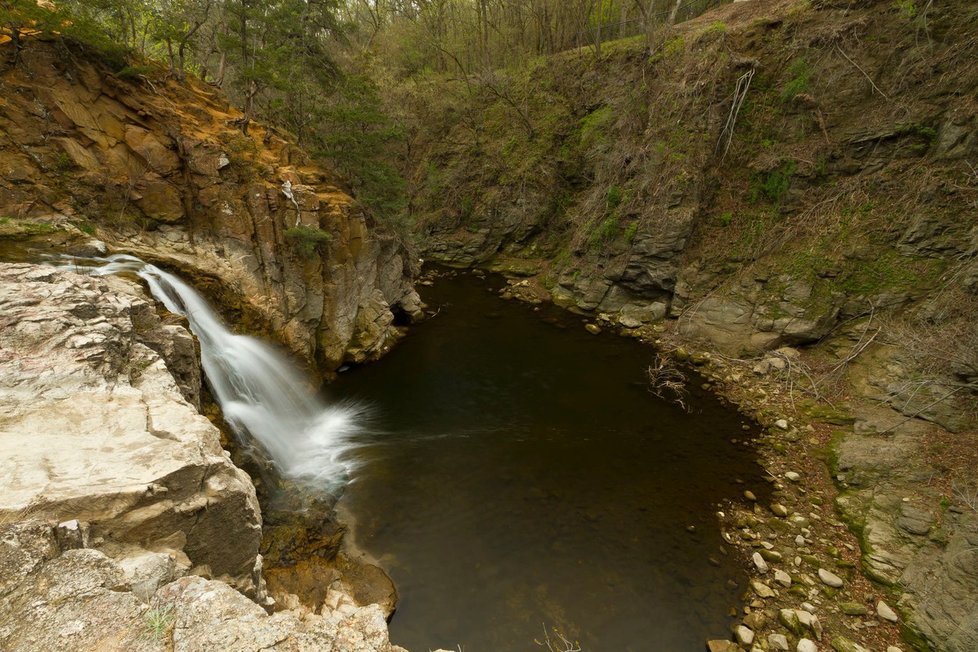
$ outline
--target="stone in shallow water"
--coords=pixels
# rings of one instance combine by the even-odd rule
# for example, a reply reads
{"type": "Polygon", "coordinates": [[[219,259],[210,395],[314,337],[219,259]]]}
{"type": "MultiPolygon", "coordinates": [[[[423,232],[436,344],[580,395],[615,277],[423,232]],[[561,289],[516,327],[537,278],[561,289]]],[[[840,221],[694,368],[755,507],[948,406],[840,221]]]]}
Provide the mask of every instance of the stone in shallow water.
{"type": "Polygon", "coordinates": [[[823,568],[819,568],[818,573],[819,579],[828,586],[834,588],[841,588],[844,583],[842,579],[835,574],[823,568]]]}
{"type": "Polygon", "coordinates": [[[734,642],[726,640],[711,640],[706,643],[709,651],[710,652],[740,652],[740,647],[734,642]]]}

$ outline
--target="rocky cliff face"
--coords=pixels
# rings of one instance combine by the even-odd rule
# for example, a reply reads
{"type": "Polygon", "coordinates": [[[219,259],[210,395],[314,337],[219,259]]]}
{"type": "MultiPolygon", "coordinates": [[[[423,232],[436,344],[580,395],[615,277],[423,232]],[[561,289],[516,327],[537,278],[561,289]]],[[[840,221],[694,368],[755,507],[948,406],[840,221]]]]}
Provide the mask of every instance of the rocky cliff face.
{"type": "Polygon", "coordinates": [[[557,303],[631,325],[673,317],[686,337],[705,339],[727,355],[753,354],[787,345],[809,345],[841,333],[871,315],[904,322],[908,330],[946,332],[950,338],[917,337],[917,351],[896,352],[887,363],[906,368],[899,382],[873,378],[873,392],[912,414],[920,413],[955,430],[963,427],[934,395],[913,386],[915,358],[935,348],[949,361],[944,376],[966,381],[978,372],[973,355],[943,347],[941,340],[976,337],[969,324],[978,301],[975,278],[978,231],[972,218],[978,206],[978,114],[973,99],[978,88],[970,2],[951,2],[919,14],[883,1],[799,3],[772,1],[733,3],[657,34],[651,41],[612,42],[599,59],[589,51],[564,53],[495,82],[535,128],[531,135],[514,118],[514,107],[492,93],[467,92],[446,80],[444,94],[464,104],[431,102],[418,122],[410,169],[427,256],[451,264],[512,264],[513,260],[535,261],[539,280],[557,303]]]}
{"type": "MultiPolygon", "coordinates": [[[[253,483],[220,446],[220,431],[197,411],[201,376],[193,338],[183,326],[158,316],[154,303],[136,283],[113,277],[94,278],[28,264],[0,264],[0,589],[0,647],[6,650],[208,650],[311,649],[350,652],[393,652],[380,606],[358,607],[339,578],[324,579],[325,597],[317,615],[301,608],[268,616],[262,606],[272,605],[265,592],[260,551],[262,521],[253,483]]],[[[289,604],[300,604],[296,596],[283,596],[289,604]]]]}
{"type": "Polygon", "coordinates": [[[418,299],[410,284],[413,262],[397,238],[371,222],[351,197],[336,186],[329,173],[311,164],[303,152],[270,129],[254,124],[245,136],[234,123],[239,116],[212,90],[192,81],[187,86],[165,79],[163,72],[124,79],[101,67],[97,62],[54,43],[31,42],[18,65],[0,64],[0,130],[3,134],[0,191],[3,219],[26,235],[43,235],[62,228],[94,232],[114,250],[128,251],[182,272],[253,329],[272,333],[297,352],[331,370],[346,360],[362,361],[381,353],[394,335],[394,312],[418,315],[418,299]]]}
{"type": "MultiPolygon", "coordinates": [[[[755,0],[730,4],[654,35],[650,40],[609,43],[600,58],[587,51],[565,53],[495,78],[495,92],[480,93],[450,79],[419,115],[408,168],[426,257],[457,265],[481,265],[529,278],[513,283],[507,295],[545,297],[636,336],[704,348],[732,359],[758,359],[752,373],[779,383],[778,391],[853,409],[843,421],[826,404],[801,416],[836,430],[831,449],[841,514],[860,536],[866,573],[893,589],[920,649],[974,649],[978,578],[974,574],[976,402],[978,387],[978,225],[978,75],[973,2],[919,3],[755,0]],[[869,419],[884,403],[903,414],[869,419]],[[803,348],[800,359],[777,351],[786,344],[803,348]]],[[[771,398],[762,392],[753,401],[766,406],[771,398]]]]}

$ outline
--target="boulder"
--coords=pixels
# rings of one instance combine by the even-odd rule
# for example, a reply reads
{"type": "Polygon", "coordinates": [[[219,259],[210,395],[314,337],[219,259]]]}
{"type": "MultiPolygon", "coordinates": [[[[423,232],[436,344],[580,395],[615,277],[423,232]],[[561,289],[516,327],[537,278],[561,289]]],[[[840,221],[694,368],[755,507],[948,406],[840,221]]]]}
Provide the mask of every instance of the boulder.
{"type": "Polygon", "coordinates": [[[4,264],[0,266],[0,342],[4,371],[0,376],[0,413],[5,414],[0,442],[0,518],[10,520],[25,514],[62,524],[58,536],[79,548],[87,541],[113,555],[127,556],[135,549],[169,554],[208,575],[223,577],[254,596],[261,592],[259,550],[261,519],[253,485],[246,474],[234,466],[220,444],[220,432],[188,402],[169,369],[164,353],[185,349],[186,343],[163,348],[160,341],[190,337],[181,327],[164,327],[139,286],[117,278],[93,278],[41,266],[4,264]]]}

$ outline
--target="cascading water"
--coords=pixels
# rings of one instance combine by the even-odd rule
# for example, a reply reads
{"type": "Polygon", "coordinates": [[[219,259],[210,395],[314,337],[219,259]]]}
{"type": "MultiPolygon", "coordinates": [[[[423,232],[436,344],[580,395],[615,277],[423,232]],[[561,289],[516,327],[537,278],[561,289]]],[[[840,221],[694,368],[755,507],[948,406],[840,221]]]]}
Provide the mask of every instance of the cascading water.
{"type": "Polygon", "coordinates": [[[288,478],[332,485],[347,480],[353,464],[350,455],[354,436],[361,430],[357,423],[364,418],[363,408],[352,404],[327,406],[308,389],[309,384],[286,358],[258,339],[230,332],[219,317],[193,288],[179,278],[133,256],[120,254],[102,258],[71,258],[58,265],[64,269],[100,275],[134,273],[147,282],[154,297],[170,311],[185,317],[200,343],[202,364],[209,387],[222,409],[224,417],[244,445],[258,444],[270,457],[281,473],[288,478]]]}

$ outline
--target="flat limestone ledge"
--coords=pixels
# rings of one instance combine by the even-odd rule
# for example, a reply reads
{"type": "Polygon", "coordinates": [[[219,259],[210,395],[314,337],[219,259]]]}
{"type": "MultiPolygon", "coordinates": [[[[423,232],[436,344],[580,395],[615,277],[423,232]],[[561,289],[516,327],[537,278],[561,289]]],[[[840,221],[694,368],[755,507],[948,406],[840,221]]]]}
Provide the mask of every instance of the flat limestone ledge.
{"type": "MultiPolygon", "coordinates": [[[[95,549],[63,549],[52,527],[34,521],[0,525],[0,649],[12,652],[35,652],[39,650],[70,650],[74,652],[256,652],[260,650],[326,652],[407,652],[390,644],[386,622],[379,606],[356,607],[349,598],[331,591],[320,615],[297,609],[270,614],[225,583],[191,575],[167,582],[149,596],[140,595],[130,567],[125,567],[95,549]]],[[[169,573],[165,565],[143,564],[142,571],[161,580],[169,573]]]]}
{"type": "Polygon", "coordinates": [[[117,560],[146,560],[146,554],[161,553],[174,563],[177,576],[189,572],[225,580],[254,598],[263,598],[260,566],[261,515],[251,479],[234,465],[220,445],[219,432],[187,399],[196,400],[200,379],[191,335],[182,327],[163,323],[138,284],[118,278],[95,278],[33,264],[0,264],[0,524],[29,517],[55,523],[72,519],[82,522],[86,541],[117,560]]]}

